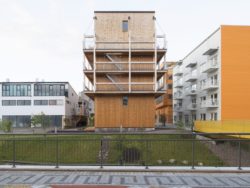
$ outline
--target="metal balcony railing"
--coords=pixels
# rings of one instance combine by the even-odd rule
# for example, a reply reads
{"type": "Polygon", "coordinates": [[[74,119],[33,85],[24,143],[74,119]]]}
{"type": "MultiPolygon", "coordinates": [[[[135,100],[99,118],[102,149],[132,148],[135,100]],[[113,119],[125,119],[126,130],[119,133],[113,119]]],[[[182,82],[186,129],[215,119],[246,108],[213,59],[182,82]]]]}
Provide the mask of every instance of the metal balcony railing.
{"type": "Polygon", "coordinates": [[[197,80],[197,72],[192,72],[192,73],[187,75],[185,81],[188,82],[193,82],[197,80]]]}
{"type": "Polygon", "coordinates": [[[219,101],[216,99],[212,99],[214,100],[210,100],[202,101],[201,106],[201,108],[214,108],[219,107],[219,101]]]}
{"type": "Polygon", "coordinates": [[[187,104],[187,109],[190,110],[196,110],[197,108],[197,104],[196,103],[192,103],[188,105],[187,104]]]}
{"type": "Polygon", "coordinates": [[[215,60],[211,60],[207,62],[203,65],[202,70],[203,73],[209,73],[214,71],[218,69],[219,67],[217,59],[215,62],[215,60]]]}
{"type": "MultiPolygon", "coordinates": [[[[124,91],[128,92],[129,90],[129,83],[126,83],[119,82],[115,83],[96,83],[96,91],[102,92],[108,92],[117,91],[117,92],[121,91],[125,92],[124,91]]],[[[131,91],[138,92],[148,91],[153,92],[155,87],[153,83],[137,82],[138,83],[133,82],[132,84],[131,82],[131,91]]]]}
{"type": "Polygon", "coordinates": [[[219,86],[218,81],[216,80],[212,82],[206,82],[206,84],[202,86],[202,89],[205,90],[217,89],[219,86]]]}

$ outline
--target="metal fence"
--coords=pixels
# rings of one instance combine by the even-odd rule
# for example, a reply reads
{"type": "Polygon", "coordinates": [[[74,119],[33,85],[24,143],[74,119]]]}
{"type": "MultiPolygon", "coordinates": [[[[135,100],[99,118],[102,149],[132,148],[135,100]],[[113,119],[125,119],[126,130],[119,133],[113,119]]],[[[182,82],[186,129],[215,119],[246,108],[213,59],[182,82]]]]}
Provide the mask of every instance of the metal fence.
{"type": "Polygon", "coordinates": [[[197,133],[189,133],[187,134],[43,134],[17,134],[4,134],[0,135],[0,165],[10,164],[14,167],[17,165],[50,165],[56,167],[70,165],[84,166],[88,165],[101,167],[106,166],[145,166],[146,169],[150,166],[186,166],[194,169],[199,166],[228,167],[238,167],[240,170],[242,166],[246,167],[250,167],[250,140],[242,138],[243,135],[250,135],[247,133],[242,134],[228,133],[207,134],[197,133]]]}

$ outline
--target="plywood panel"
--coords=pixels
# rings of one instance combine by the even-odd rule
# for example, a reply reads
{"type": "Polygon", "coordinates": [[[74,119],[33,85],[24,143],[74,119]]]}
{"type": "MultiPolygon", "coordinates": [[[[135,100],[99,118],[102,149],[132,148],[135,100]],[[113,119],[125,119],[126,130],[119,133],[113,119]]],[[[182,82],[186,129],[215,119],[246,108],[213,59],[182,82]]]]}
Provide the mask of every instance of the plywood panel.
{"type": "Polygon", "coordinates": [[[124,106],[122,102],[122,95],[101,95],[95,97],[95,128],[119,128],[122,124],[122,127],[127,128],[153,128],[154,126],[154,96],[150,95],[142,96],[144,95],[128,95],[128,105],[124,106]]]}
{"type": "Polygon", "coordinates": [[[221,99],[222,104],[221,115],[222,120],[235,120],[240,119],[244,120],[246,119],[250,120],[250,102],[249,98],[250,94],[250,72],[249,74],[250,66],[250,26],[222,26],[221,30],[222,44],[222,53],[221,51],[222,60],[221,58],[222,64],[221,72],[222,86],[221,99]]]}

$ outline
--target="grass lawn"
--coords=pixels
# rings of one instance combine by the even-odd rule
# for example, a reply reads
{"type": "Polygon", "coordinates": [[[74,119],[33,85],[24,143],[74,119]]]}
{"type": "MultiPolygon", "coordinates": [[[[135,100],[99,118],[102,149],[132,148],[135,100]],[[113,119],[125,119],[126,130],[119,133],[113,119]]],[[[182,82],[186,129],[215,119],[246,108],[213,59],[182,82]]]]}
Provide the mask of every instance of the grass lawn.
{"type": "MultiPolygon", "coordinates": [[[[15,147],[16,161],[20,163],[29,164],[51,164],[55,165],[57,161],[57,155],[59,164],[64,164],[79,165],[83,164],[88,165],[99,165],[100,161],[101,139],[106,139],[103,142],[103,152],[104,164],[113,165],[123,164],[124,165],[156,165],[183,166],[187,165],[190,166],[192,162],[192,143],[189,135],[177,135],[149,134],[141,135],[137,134],[133,135],[117,134],[108,135],[98,134],[88,134],[84,135],[15,135],[15,147]]],[[[225,164],[217,157],[203,144],[199,142],[195,142],[195,165],[201,163],[205,166],[222,166],[225,164]]],[[[13,140],[13,136],[9,135],[5,136],[1,135],[0,142],[0,164],[11,162],[13,159],[13,148],[14,144],[13,140]]]]}

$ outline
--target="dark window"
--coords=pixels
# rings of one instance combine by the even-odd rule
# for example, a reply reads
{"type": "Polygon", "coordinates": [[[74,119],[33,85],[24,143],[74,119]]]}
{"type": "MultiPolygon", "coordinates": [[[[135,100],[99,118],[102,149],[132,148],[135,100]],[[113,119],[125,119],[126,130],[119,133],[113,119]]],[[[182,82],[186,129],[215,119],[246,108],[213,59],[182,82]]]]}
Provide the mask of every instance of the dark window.
{"type": "Polygon", "coordinates": [[[128,22],[129,21],[126,20],[122,21],[122,30],[123,32],[127,32],[128,30],[128,22]]]}
{"type": "Polygon", "coordinates": [[[172,94],[169,94],[168,97],[170,99],[172,99],[172,94]]]}
{"type": "Polygon", "coordinates": [[[34,87],[34,96],[66,96],[67,90],[65,87],[65,85],[61,84],[35,84],[34,87]]]}
{"type": "Polygon", "coordinates": [[[2,106],[16,106],[16,100],[2,100],[2,106]]]}
{"type": "Polygon", "coordinates": [[[17,100],[17,105],[20,106],[30,106],[31,104],[31,100],[17,100]]]}
{"type": "Polygon", "coordinates": [[[168,84],[167,87],[168,85],[168,89],[172,89],[172,84],[168,84]]]}
{"type": "Polygon", "coordinates": [[[34,100],[34,105],[48,105],[48,100],[34,100]]]}
{"type": "Polygon", "coordinates": [[[20,84],[8,83],[4,83],[2,87],[2,96],[30,96],[31,94],[31,85],[29,84],[20,84]]]}
{"type": "Polygon", "coordinates": [[[126,106],[128,105],[128,96],[123,96],[123,105],[126,106]]]}
{"type": "Polygon", "coordinates": [[[3,116],[3,120],[8,120],[12,122],[12,126],[15,128],[22,127],[30,127],[31,123],[31,117],[29,116],[3,116]]]}

